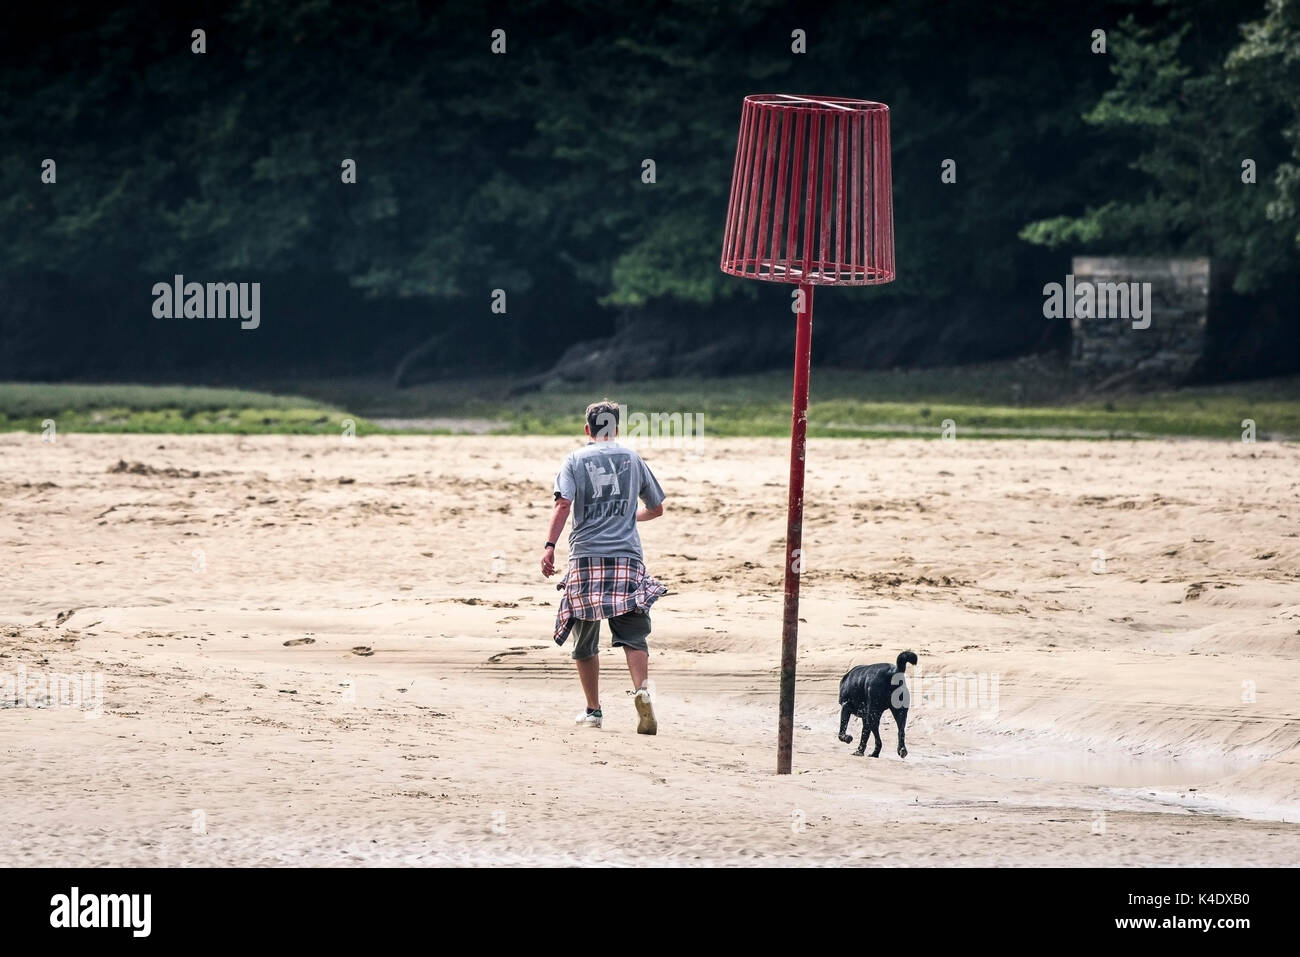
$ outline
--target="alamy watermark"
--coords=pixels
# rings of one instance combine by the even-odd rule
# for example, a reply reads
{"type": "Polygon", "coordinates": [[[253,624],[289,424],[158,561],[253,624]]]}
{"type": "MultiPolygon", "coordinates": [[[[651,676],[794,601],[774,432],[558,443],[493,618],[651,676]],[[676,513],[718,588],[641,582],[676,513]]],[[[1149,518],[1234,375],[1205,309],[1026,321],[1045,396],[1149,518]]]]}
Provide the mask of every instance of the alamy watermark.
{"type": "Polygon", "coordinates": [[[617,420],[612,412],[597,413],[598,427],[592,437],[602,439],[614,438],[615,432],[619,440],[634,448],[667,448],[698,449],[697,443],[703,434],[703,413],[679,412],[630,412],[628,406],[619,403],[617,420]]]}
{"type": "Polygon", "coordinates": [[[901,672],[895,676],[896,686],[891,693],[891,700],[895,707],[905,707],[914,712],[925,709],[976,711],[982,718],[994,718],[998,715],[1000,673],[980,672],[976,673],[946,672],[925,675],[921,664],[914,665],[903,684],[901,672]]]}
{"type": "Polygon", "coordinates": [[[656,449],[667,448],[695,448],[703,433],[703,412],[630,412],[628,406],[620,405],[620,437],[631,447],[656,449]]]}
{"type": "Polygon", "coordinates": [[[130,930],[133,937],[140,938],[151,936],[151,893],[88,893],[73,885],[68,893],[54,894],[50,900],[51,911],[49,921],[51,928],[117,928],[130,930]]]}
{"type": "Polygon", "coordinates": [[[1105,318],[1132,319],[1132,329],[1149,329],[1151,322],[1151,282],[1076,282],[1074,274],[1067,274],[1064,285],[1053,282],[1045,284],[1043,288],[1044,301],[1043,314],[1045,318],[1105,318]]]}
{"type": "Polygon", "coordinates": [[[159,282],[152,286],[154,318],[241,318],[240,328],[246,330],[257,329],[260,324],[260,282],[185,282],[183,274],[176,274],[171,283],[159,282]]]}
{"type": "Polygon", "coordinates": [[[0,671],[0,708],[26,707],[30,708],[82,710],[86,719],[100,718],[103,713],[103,699],[104,677],[102,672],[61,673],[38,670],[29,672],[24,664],[19,663],[16,672],[0,671]]]}

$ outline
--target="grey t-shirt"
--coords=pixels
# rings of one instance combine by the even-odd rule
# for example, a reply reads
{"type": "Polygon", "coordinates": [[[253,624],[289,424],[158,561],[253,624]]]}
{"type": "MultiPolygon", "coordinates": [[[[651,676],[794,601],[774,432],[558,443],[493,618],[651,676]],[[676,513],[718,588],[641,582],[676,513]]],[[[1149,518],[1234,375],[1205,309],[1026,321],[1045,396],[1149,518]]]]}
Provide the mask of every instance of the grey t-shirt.
{"type": "Polygon", "coordinates": [[[637,452],[611,441],[589,443],[566,458],[556,478],[555,487],[556,495],[572,502],[572,525],[568,553],[570,557],[632,557],[644,561],[636,520],[638,498],[650,509],[664,502],[665,495],[657,480],[637,452]]]}

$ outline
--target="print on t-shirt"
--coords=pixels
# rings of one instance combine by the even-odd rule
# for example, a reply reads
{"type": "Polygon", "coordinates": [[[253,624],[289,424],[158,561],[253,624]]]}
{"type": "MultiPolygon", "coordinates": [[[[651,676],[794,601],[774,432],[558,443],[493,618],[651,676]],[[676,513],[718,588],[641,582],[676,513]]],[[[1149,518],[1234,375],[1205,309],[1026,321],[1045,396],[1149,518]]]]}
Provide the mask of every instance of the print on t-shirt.
{"type": "Polygon", "coordinates": [[[565,461],[556,479],[555,494],[572,502],[572,527],[569,539],[569,557],[607,556],[642,558],[642,549],[636,525],[637,499],[651,509],[664,501],[663,489],[637,452],[611,441],[589,444],[571,454],[565,461]]]}
{"type": "Polygon", "coordinates": [[[629,470],[630,462],[627,457],[623,456],[615,471],[608,471],[597,463],[590,461],[583,463],[591,483],[591,499],[601,499],[606,489],[614,496],[619,496],[621,487],[618,478],[619,471],[625,473],[629,470]]]}

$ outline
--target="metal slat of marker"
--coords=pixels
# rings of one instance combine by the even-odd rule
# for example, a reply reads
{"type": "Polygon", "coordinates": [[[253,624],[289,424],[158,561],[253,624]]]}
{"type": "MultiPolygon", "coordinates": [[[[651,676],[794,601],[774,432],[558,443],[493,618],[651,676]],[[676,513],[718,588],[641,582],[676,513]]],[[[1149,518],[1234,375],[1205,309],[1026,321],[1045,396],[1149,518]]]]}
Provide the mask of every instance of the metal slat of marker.
{"type": "Polygon", "coordinates": [[[778,734],[778,774],[791,772],[808,399],[814,286],[876,285],[895,279],[889,111],[886,104],[858,99],[757,93],[744,98],[720,266],[724,273],[764,281],[799,285],[795,354],[778,734]]]}

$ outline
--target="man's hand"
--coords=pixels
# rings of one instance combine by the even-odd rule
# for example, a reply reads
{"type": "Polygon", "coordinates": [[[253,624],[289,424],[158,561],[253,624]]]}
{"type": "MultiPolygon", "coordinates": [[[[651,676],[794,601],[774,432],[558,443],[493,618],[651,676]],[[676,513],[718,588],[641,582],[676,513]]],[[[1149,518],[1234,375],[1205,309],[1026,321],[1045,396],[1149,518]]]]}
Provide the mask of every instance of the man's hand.
{"type": "Polygon", "coordinates": [[[544,577],[550,578],[555,572],[554,558],[555,560],[555,551],[554,546],[548,546],[544,548],[541,560],[541,571],[544,577]]]}

